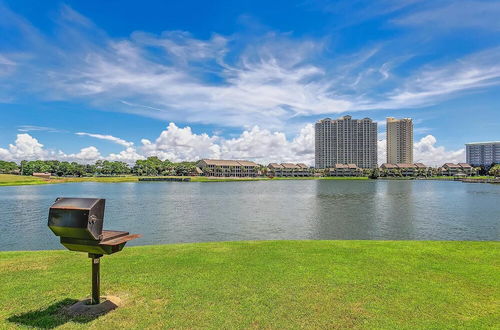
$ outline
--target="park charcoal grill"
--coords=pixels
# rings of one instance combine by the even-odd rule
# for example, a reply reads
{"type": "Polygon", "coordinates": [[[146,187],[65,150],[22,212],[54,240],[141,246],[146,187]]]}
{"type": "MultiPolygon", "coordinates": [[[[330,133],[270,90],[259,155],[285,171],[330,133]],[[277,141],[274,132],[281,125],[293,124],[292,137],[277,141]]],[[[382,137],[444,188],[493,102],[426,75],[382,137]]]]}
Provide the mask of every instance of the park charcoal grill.
{"type": "Polygon", "coordinates": [[[57,198],[49,210],[48,225],[55,235],[60,237],[61,244],[71,251],[86,252],[92,260],[92,304],[99,304],[100,300],[99,291],[99,287],[100,257],[121,251],[128,241],[141,237],[139,234],[131,234],[125,231],[103,230],[105,199],[91,198],[57,198]]]}
{"type": "Polygon", "coordinates": [[[55,235],[60,237],[61,244],[70,250],[95,254],[111,254],[122,250],[127,241],[140,237],[140,235],[134,234],[131,235],[127,232],[123,231],[103,230],[105,199],[85,198],[58,198],[50,208],[49,215],[48,225],[55,235]]]}

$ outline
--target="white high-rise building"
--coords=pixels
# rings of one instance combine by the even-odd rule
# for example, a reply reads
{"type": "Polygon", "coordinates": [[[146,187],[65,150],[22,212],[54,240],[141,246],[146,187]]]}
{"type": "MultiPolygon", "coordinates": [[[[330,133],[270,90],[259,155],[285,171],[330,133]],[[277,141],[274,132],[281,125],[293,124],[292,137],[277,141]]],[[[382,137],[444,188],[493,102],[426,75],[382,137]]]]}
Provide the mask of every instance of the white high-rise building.
{"type": "Polygon", "coordinates": [[[336,164],[354,164],[361,168],[373,168],[377,167],[377,123],[375,123],[369,118],[359,119],[354,119],[350,116],[345,116],[335,120],[328,118],[318,121],[315,125],[315,168],[328,168],[332,167],[336,164]]]}
{"type": "Polygon", "coordinates": [[[413,164],[413,123],[411,118],[396,119],[392,117],[388,117],[386,126],[387,134],[386,138],[387,144],[387,163],[392,164],[397,164],[401,163],[408,164],[413,164]]]}
{"type": "Polygon", "coordinates": [[[500,141],[495,141],[493,142],[484,142],[470,143],[466,144],[466,162],[473,166],[485,166],[487,167],[493,164],[500,164],[500,141]]]}

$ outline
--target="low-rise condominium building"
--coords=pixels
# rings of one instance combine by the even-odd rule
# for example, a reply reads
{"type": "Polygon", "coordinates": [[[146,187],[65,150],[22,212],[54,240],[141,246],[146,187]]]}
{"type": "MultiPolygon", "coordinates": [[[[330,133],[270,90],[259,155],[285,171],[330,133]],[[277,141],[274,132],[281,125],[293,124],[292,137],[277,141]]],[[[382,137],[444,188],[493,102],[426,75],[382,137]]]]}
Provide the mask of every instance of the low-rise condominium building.
{"type": "Polygon", "coordinates": [[[355,177],[364,175],[363,174],[363,169],[359,168],[356,164],[334,164],[334,166],[329,168],[325,170],[325,175],[328,176],[351,177],[355,177]]]}
{"type": "Polygon", "coordinates": [[[259,165],[251,161],[241,160],[221,160],[207,159],[203,159],[198,162],[196,166],[201,170],[203,176],[212,177],[256,177],[260,174],[259,169],[259,165]]]}
{"type": "Polygon", "coordinates": [[[380,166],[380,176],[428,176],[432,174],[431,168],[427,166],[422,163],[395,163],[397,164],[389,163],[385,163],[380,166]]]}
{"type": "Polygon", "coordinates": [[[268,176],[277,177],[302,177],[311,176],[315,173],[305,164],[301,163],[296,164],[292,163],[270,163],[268,166],[268,173],[267,171],[268,176]]]}
{"type": "Polygon", "coordinates": [[[470,176],[476,175],[476,171],[474,167],[467,163],[460,163],[456,164],[452,163],[446,163],[438,169],[440,175],[447,176],[465,175],[470,176]]]}

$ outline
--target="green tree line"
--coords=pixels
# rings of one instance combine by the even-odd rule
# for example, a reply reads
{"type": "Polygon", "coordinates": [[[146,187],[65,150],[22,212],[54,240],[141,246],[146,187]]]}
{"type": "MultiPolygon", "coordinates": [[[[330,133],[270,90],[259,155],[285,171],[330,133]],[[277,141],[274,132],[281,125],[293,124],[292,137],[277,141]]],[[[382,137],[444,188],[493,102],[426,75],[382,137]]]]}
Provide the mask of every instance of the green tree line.
{"type": "Polygon", "coordinates": [[[24,175],[31,175],[37,172],[50,173],[59,176],[102,176],[125,175],[131,174],[141,176],[175,175],[182,176],[193,174],[196,166],[196,162],[181,162],[175,163],[168,160],[162,161],[155,156],[142,160],[137,160],[133,166],[129,166],[127,163],[119,161],[98,160],[93,164],[81,164],[74,162],[51,160],[43,161],[45,160],[23,161],[19,164],[0,160],[0,173],[18,173],[24,175]]]}

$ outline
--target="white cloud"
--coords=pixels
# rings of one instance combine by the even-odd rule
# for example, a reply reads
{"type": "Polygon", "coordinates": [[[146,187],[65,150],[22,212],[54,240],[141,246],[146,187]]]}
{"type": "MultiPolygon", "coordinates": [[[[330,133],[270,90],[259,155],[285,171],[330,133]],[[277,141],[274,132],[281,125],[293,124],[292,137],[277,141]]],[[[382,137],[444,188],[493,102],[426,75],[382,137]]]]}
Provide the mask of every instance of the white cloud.
{"type": "Polygon", "coordinates": [[[377,158],[379,166],[380,165],[387,162],[387,141],[384,137],[383,139],[379,139],[377,145],[378,158],[377,158]]]}
{"type": "Polygon", "coordinates": [[[153,142],[146,139],[142,139],[142,145],[139,149],[144,156],[157,156],[162,159],[168,159],[172,161],[196,160],[203,158],[240,159],[250,159],[263,164],[271,162],[303,162],[313,165],[314,157],[314,125],[309,124],[302,128],[297,136],[290,141],[283,132],[273,132],[267,129],[262,129],[257,126],[244,131],[237,137],[230,139],[225,139],[216,135],[199,134],[193,133],[190,127],[179,128],[174,123],[170,123],[166,130],[162,131],[159,137],[153,142]]]}
{"type": "MultiPolygon", "coordinates": [[[[445,147],[437,145],[437,139],[432,135],[428,135],[414,143],[413,151],[414,153],[414,162],[419,162],[427,165],[436,167],[448,162],[454,163],[465,162],[465,149],[451,150],[446,150],[445,147]]],[[[378,159],[379,165],[387,161],[386,144],[386,140],[385,138],[378,141],[378,159]]]]}
{"type": "Polygon", "coordinates": [[[433,6],[424,10],[415,11],[409,14],[392,21],[401,25],[432,29],[434,32],[439,28],[448,30],[453,29],[478,28],[484,29],[492,31],[496,30],[500,30],[500,22],[498,18],[500,15],[500,3],[497,1],[460,1],[452,1],[448,4],[444,6],[439,6],[439,2],[435,2],[433,6]]]}
{"type": "MultiPolygon", "coordinates": [[[[6,95],[12,98],[25,90],[44,99],[89,101],[97,109],[119,111],[167,120],[241,127],[258,126],[262,129],[283,130],[288,119],[303,116],[378,109],[395,109],[426,106],[456,95],[461,92],[500,84],[500,67],[496,60],[500,55],[500,48],[494,48],[443,62],[418,64],[399,72],[397,67],[416,54],[404,52],[405,46],[396,51],[383,44],[367,46],[349,55],[336,54],[328,44],[328,38],[321,39],[293,38],[292,34],[266,33],[248,40],[239,35],[225,36],[214,34],[209,39],[198,39],[184,31],[166,31],[157,35],[139,31],[133,32],[129,38],[115,39],[109,37],[89,20],[67,6],[62,6],[61,19],[75,21],[79,24],[63,24],[54,34],[59,38],[44,36],[26,21],[4,8],[5,25],[19,31],[33,55],[0,61],[16,64],[16,70],[5,80],[0,75],[0,85],[8,83],[6,95]],[[57,43],[61,40],[72,41],[65,43],[57,43]]],[[[376,5],[370,10],[391,13],[417,2],[412,0],[403,2],[386,1],[384,6],[376,5]]],[[[398,42],[394,41],[391,47],[398,47],[398,42]]]]}
{"type": "Polygon", "coordinates": [[[427,165],[436,166],[440,166],[447,162],[457,163],[460,162],[465,162],[465,149],[451,150],[447,150],[442,146],[436,146],[437,142],[436,138],[432,135],[427,135],[419,141],[414,144],[414,157],[415,161],[421,162],[427,165]]]}
{"type": "Polygon", "coordinates": [[[438,100],[455,94],[458,92],[486,87],[500,84],[500,65],[497,60],[500,55],[500,48],[494,48],[486,51],[480,52],[443,66],[431,68],[418,72],[405,83],[402,88],[397,89],[388,95],[387,107],[394,108],[398,106],[403,107],[407,107],[423,105],[434,103],[438,100]]]}
{"type": "Polygon", "coordinates": [[[133,164],[136,160],[143,159],[147,158],[137,153],[136,149],[132,147],[127,147],[126,149],[118,153],[112,153],[107,156],[106,159],[112,161],[120,161],[125,162],[129,164],[133,164]]]}
{"type": "Polygon", "coordinates": [[[25,159],[29,160],[38,159],[47,159],[48,156],[52,156],[52,154],[48,151],[43,148],[43,144],[39,143],[37,139],[34,138],[28,134],[18,134],[16,140],[14,144],[9,144],[9,149],[1,149],[0,153],[5,154],[7,160],[20,160],[25,159]]]}
{"type": "Polygon", "coordinates": [[[74,24],[78,24],[85,27],[93,27],[93,23],[87,18],[71,8],[70,6],[63,4],[61,7],[61,18],[62,20],[71,22],[74,24]]]}
{"type": "Polygon", "coordinates": [[[165,31],[159,36],[156,35],[138,31],[131,34],[131,39],[139,45],[151,47],[158,47],[173,57],[178,61],[185,63],[192,61],[197,61],[205,59],[221,59],[225,53],[228,39],[215,33],[210,39],[206,41],[194,39],[188,32],[182,31],[165,31]]]}
{"type": "Polygon", "coordinates": [[[2,77],[6,77],[11,74],[14,73],[17,68],[17,64],[14,61],[10,60],[7,56],[0,53],[0,78],[2,77]]]}
{"type": "MultiPolygon", "coordinates": [[[[143,138],[140,147],[136,148],[131,145],[118,153],[111,153],[106,156],[102,155],[96,147],[92,146],[81,149],[79,153],[67,154],[62,151],[55,152],[44,148],[43,144],[28,134],[18,134],[15,143],[10,145],[5,149],[0,147],[0,159],[17,161],[39,159],[47,160],[52,159],[90,163],[100,159],[105,159],[115,161],[122,161],[132,164],[138,159],[143,159],[150,156],[157,156],[163,160],[168,159],[175,162],[182,161],[193,161],[204,158],[227,159],[248,159],[263,164],[271,162],[303,162],[309,165],[314,165],[314,127],[311,123],[301,128],[298,134],[289,140],[283,132],[262,129],[256,126],[241,133],[237,138],[225,139],[217,135],[195,134],[189,126],[181,128],[171,122],[153,142],[143,138]]],[[[414,144],[414,161],[433,166],[439,166],[446,162],[465,162],[465,149],[453,150],[448,150],[438,144],[436,138],[432,135],[427,135],[414,144]]],[[[380,164],[386,162],[386,140],[381,138],[378,142],[378,159],[380,164]]]]}
{"type": "Polygon", "coordinates": [[[96,160],[101,158],[101,155],[99,151],[96,147],[92,146],[88,147],[86,147],[81,149],[79,153],[67,155],[63,154],[65,153],[60,153],[60,158],[70,160],[76,160],[80,161],[84,163],[88,163],[96,161],[96,160]]]}
{"type": "Polygon", "coordinates": [[[111,135],[95,134],[82,132],[77,132],[76,135],[83,136],[87,136],[103,140],[111,141],[112,142],[121,145],[125,147],[132,147],[134,143],[113,136],[111,135]]]}
{"type": "Polygon", "coordinates": [[[73,161],[77,161],[83,163],[89,163],[101,158],[101,156],[97,148],[93,146],[82,148],[79,153],[67,154],[62,151],[57,151],[44,148],[44,145],[40,143],[37,139],[26,133],[18,134],[14,144],[9,144],[8,149],[0,148],[0,159],[2,160],[19,162],[23,160],[50,160],[73,161]]]}
{"type": "Polygon", "coordinates": [[[0,148],[0,160],[8,161],[12,161],[12,157],[8,149],[0,148]]]}
{"type": "Polygon", "coordinates": [[[53,132],[62,132],[62,130],[57,129],[49,127],[40,126],[32,125],[20,125],[17,130],[20,132],[40,131],[53,132]]]}
{"type": "Polygon", "coordinates": [[[262,129],[257,126],[245,131],[237,138],[225,140],[221,141],[222,158],[237,159],[251,159],[257,162],[264,164],[271,162],[303,162],[313,166],[314,158],[314,128],[312,124],[308,124],[300,130],[300,133],[291,141],[287,140],[285,134],[281,132],[272,132],[266,129],[262,129]]]}
{"type": "Polygon", "coordinates": [[[140,149],[145,156],[157,156],[162,159],[168,159],[172,161],[196,160],[203,158],[220,158],[220,147],[216,142],[219,138],[215,136],[210,137],[206,134],[197,134],[193,133],[190,127],[179,128],[174,123],[170,123],[166,130],[162,131],[159,137],[153,142],[146,139],[141,140],[142,146],[140,149]]]}
{"type": "Polygon", "coordinates": [[[10,60],[4,55],[0,54],[0,65],[11,66],[15,66],[16,64],[16,63],[10,60]]]}

